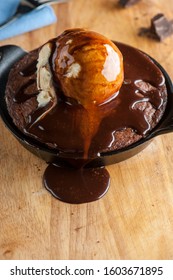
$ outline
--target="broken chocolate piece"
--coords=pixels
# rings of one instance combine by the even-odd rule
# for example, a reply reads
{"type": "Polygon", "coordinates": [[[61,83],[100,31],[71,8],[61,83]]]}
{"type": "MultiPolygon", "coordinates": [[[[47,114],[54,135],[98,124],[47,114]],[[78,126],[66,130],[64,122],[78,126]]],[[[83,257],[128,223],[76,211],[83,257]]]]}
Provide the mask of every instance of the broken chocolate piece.
{"type": "Polygon", "coordinates": [[[128,7],[133,5],[142,0],[119,0],[119,5],[121,5],[123,7],[128,7]]]}
{"type": "Polygon", "coordinates": [[[160,13],[156,15],[151,19],[151,26],[148,28],[146,28],[142,27],[139,32],[138,35],[141,36],[146,36],[154,39],[159,41],[163,41],[166,37],[171,36],[173,33],[173,20],[169,21],[164,15],[165,14],[160,13]]]}

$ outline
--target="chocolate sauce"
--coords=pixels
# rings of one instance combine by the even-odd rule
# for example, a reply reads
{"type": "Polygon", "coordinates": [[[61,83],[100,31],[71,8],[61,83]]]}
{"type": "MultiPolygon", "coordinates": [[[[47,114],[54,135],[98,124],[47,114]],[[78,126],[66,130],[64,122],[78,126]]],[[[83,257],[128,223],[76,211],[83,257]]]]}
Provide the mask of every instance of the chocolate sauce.
{"type": "MultiPolygon", "coordinates": [[[[116,140],[115,135],[116,131],[122,131],[125,129],[130,128],[135,131],[141,137],[145,137],[151,129],[151,124],[144,114],[143,110],[139,109],[139,105],[145,103],[149,102],[155,110],[159,109],[163,103],[163,98],[160,94],[160,90],[164,83],[164,78],[162,74],[155,64],[145,55],[136,49],[120,43],[116,43],[123,55],[125,76],[124,82],[117,96],[109,102],[102,105],[93,107],[92,110],[88,110],[81,105],[76,103],[72,104],[60,98],[57,91],[58,101],[55,106],[49,105],[35,111],[30,116],[30,122],[24,129],[25,134],[27,134],[46,144],[50,147],[55,148],[61,153],[62,157],[80,159],[86,159],[86,163],[87,161],[96,157],[103,151],[114,149],[116,140]],[[39,119],[39,110],[47,116],[39,119]],[[81,123],[86,126],[84,135],[82,130],[81,123]],[[48,113],[45,111],[52,106],[48,113]],[[91,119],[91,111],[93,115],[91,119]]],[[[90,202],[100,198],[105,194],[109,186],[109,175],[104,167],[92,169],[86,168],[82,166],[78,169],[71,167],[61,167],[54,164],[50,164],[45,171],[43,181],[45,186],[56,198],[69,203],[79,203],[90,202]]],[[[15,96],[15,101],[20,103],[25,101],[27,96],[21,87],[15,96]],[[19,92],[24,93],[20,99],[19,92]]],[[[28,70],[21,70],[25,79],[29,73],[33,74],[35,67],[32,63],[28,70]]],[[[54,47],[52,57],[56,56],[57,48],[54,47]]]]}
{"type": "Polygon", "coordinates": [[[74,203],[76,204],[90,202],[100,199],[108,190],[110,182],[109,174],[104,167],[98,168],[82,168],[78,169],[63,167],[54,164],[50,164],[46,169],[44,174],[43,181],[46,188],[49,191],[57,198],[62,201],[70,203],[74,203]]]}
{"type": "MultiPolygon", "coordinates": [[[[143,111],[138,109],[137,104],[144,102],[150,102],[156,110],[161,106],[163,101],[160,95],[160,88],[164,82],[164,78],[161,72],[149,58],[134,48],[118,43],[116,43],[122,53],[124,58],[124,62],[125,80],[121,88],[117,97],[103,105],[92,108],[92,112],[94,112],[95,121],[99,123],[97,131],[93,135],[89,146],[88,157],[92,158],[103,150],[105,150],[112,145],[114,145],[113,136],[115,131],[130,127],[143,137],[150,131],[151,127],[149,122],[146,118],[143,111]],[[141,89],[138,85],[139,80],[140,81],[150,84],[150,90],[148,91],[141,89]]],[[[71,152],[73,158],[75,153],[76,156],[83,155],[84,151],[84,143],[89,136],[91,125],[89,122],[90,112],[89,112],[79,104],[74,104],[73,106],[60,100],[57,104],[48,114],[33,125],[33,122],[36,120],[37,112],[34,112],[32,116],[33,121],[31,126],[28,125],[25,132],[42,142],[46,143],[50,143],[56,148],[58,147],[61,152],[71,152]],[[88,133],[83,137],[79,127],[82,120],[88,128],[88,133]],[[39,129],[40,125],[43,129],[39,129]]]]}

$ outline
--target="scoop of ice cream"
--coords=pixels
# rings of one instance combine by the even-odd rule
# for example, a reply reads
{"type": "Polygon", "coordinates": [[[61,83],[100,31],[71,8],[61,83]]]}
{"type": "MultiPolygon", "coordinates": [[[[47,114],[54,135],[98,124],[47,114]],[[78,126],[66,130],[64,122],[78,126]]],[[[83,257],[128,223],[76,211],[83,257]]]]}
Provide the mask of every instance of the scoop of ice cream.
{"type": "Polygon", "coordinates": [[[51,54],[52,50],[52,46],[51,43],[46,43],[41,49],[39,53],[37,67],[37,87],[39,91],[39,93],[37,97],[38,105],[40,107],[42,107],[49,103],[51,99],[56,99],[55,88],[54,90],[52,75],[50,66],[49,61],[51,54]]]}
{"type": "Polygon", "coordinates": [[[105,37],[95,32],[89,31],[82,29],[72,29],[66,31],[56,39],[56,49],[53,55],[52,59],[54,74],[55,78],[59,84],[65,96],[75,99],[85,107],[86,107],[90,104],[102,104],[117,94],[123,82],[123,60],[122,55],[118,48],[109,40],[105,37]]]}

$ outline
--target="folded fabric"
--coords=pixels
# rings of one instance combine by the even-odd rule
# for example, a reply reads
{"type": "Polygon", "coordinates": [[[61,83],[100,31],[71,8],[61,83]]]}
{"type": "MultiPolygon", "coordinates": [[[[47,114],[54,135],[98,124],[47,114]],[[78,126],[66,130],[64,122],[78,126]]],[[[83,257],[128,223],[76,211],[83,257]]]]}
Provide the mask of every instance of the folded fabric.
{"type": "Polygon", "coordinates": [[[39,7],[29,12],[22,15],[21,15],[9,23],[4,25],[5,26],[0,27],[0,40],[3,40],[23,33],[28,32],[32,30],[40,28],[44,26],[49,25],[56,21],[57,19],[53,9],[51,6],[42,6],[44,7],[39,7]]]}
{"type": "Polygon", "coordinates": [[[4,0],[6,1],[1,0],[0,3],[0,25],[7,21],[10,17],[14,15],[16,11],[19,4],[20,0],[4,0]]]}

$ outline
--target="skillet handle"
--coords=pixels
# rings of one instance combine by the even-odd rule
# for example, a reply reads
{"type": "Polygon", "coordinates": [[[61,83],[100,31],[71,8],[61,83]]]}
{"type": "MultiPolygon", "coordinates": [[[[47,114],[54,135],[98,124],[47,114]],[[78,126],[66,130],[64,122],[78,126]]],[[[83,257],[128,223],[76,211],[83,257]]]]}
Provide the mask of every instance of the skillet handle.
{"type": "Polygon", "coordinates": [[[1,104],[0,111],[1,118],[3,113],[4,114],[3,110],[1,110],[1,108],[6,108],[5,100],[4,95],[8,78],[9,73],[11,69],[15,62],[16,62],[26,54],[26,53],[24,50],[17,46],[13,45],[7,45],[0,47],[0,100],[1,104]]]}
{"type": "MultiPolygon", "coordinates": [[[[173,132],[173,116],[169,116],[167,120],[160,126],[155,130],[151,133],[149,138],[152,138],[156,136],[168,133],[173,132]]],[[[172,105],[173,107],[173,102],[172,105]]]]}
{"type": "Polygon", "coordinates": [[[7,45],[0,47],[0,79],[5,78],[6,81],[8,75],[11,68],[14,64],[16,62],[26,54],[26,52],[21,48],[17,46],[13,45],[7,45]]]}
{"type": "Polygon", "coordinates": [[[150,135],[150,138],[152,138],[158,135],[159,135],[167,133],[173,132],[173,84],[170,78],[166,72],[162,70],[163,74],[164,72],[166,86],[167,88],[167,94],[168,92],[167,99],[167,103],[166,107],[165,112],[160,122],[159,123],[150,135]]]}

